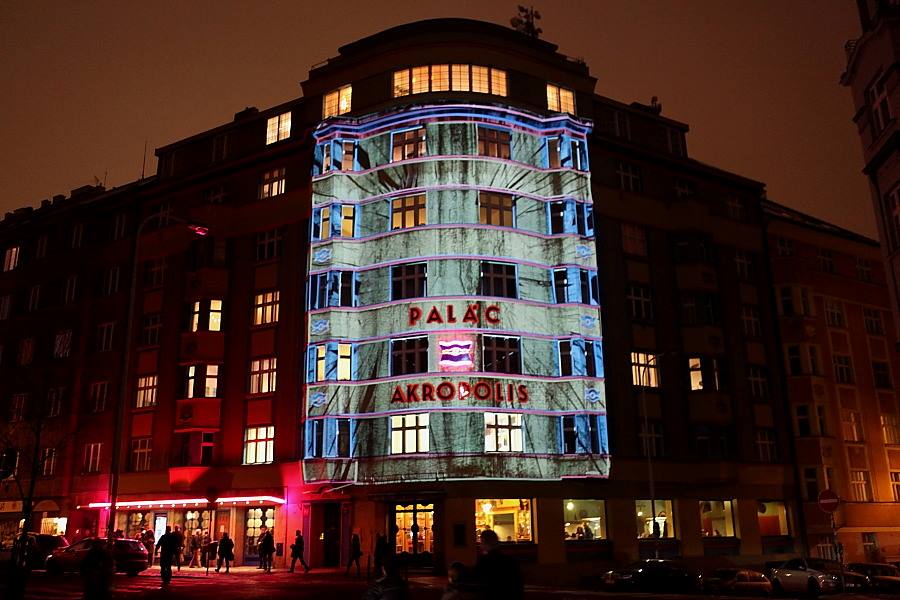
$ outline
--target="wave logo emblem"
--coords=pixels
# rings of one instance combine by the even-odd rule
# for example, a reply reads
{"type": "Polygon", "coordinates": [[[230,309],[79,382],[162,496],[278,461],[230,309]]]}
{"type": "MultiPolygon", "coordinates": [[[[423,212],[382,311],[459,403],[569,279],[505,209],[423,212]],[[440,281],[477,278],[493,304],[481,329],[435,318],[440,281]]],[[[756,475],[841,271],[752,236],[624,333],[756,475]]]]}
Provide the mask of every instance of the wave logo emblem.
{"type": "Polygon", "coordinates": [[[309,400],[309,405],[316,408],[320,407],[324,405],[326,401],[326,394],[320,391],[314,393],[310,395],[309,400]]]}
{"type": "Polygon", "coordinates": [[[601,399],[601,395],[598,389],[592,388],[588,388],[585,392],[585,398],[588,402],[593,404],[598,403],[601,399]]]}
{"type": "Polygon", "coordinates": [[[439,366],[446,368],[462,368],[466,367],[471,368],[474,364],[472,358],[472,341],[452,340],[450,341],[439,341],[440,355],[439,366]]]}
{"type": "Polygon", "coordinates": [[[582,326],[586,328],[591,329],[595,328],[598,320],[597,318],[589,315],[583,315],[580,320],[582,326]]]}
{"type": "Polygon", "coordinates": [[[333,254],[331,248],[320,248],[314,252],[313,258],[313,262],[319,264],[330,262],[333,254]]]}
{"type": "Polygon", "coordinates": [[[314,334],[323,334],[329,331],[330,327],[330,322],[326,319],[319,319],[314,321],[311,326],[311,332],[314,334]]]}

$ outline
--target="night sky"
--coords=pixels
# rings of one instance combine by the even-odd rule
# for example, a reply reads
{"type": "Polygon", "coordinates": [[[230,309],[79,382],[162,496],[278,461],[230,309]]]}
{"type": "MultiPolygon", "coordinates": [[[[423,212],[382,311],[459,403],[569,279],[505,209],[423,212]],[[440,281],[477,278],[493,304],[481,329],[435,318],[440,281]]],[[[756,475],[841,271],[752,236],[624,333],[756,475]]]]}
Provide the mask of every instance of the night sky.
{"type": "MultiPolygon", "coordinates": [[[[269,107],[300,95],[299,84],[311,66],[337,53],[338,46],[401,23],[435,17],[469,17],[507,25],[517,2],[446,0],[243,2],[54,2],[0,1],[0,165],[0,211],[7,211],[106,177],[108,188],[139,178],[145,139],[148,145],[148,174],[156,171],[153,149],[226,122],[245,106],[269,107]]],[[[875,229],[867,184],[861,173],[862,162],[849,91],[837,83],[845,63],[843,42],[860,34],[855,5],[851,0],[803,1],[670,0],[658,1],[541,0],[533,3],[542,13],[543,38],[559,45],[562,53],[586,59],[601,94],[626,102],[659,96],[665,116],[689,123],[688,150],[693,158],[767,183],[769,198],[874,237],[875,229]]]]}

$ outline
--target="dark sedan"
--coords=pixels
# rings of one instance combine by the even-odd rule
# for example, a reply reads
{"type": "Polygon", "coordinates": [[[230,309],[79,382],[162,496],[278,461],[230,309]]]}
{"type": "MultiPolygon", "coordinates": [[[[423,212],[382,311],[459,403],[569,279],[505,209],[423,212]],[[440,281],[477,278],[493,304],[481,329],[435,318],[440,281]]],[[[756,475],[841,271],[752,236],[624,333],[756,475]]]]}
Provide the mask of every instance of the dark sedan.
{"type": "MultiPolygon", "coordinates": [[[[55,535],[30,532],[27,535],[27,540],[25,549],[27,565],[28,569],[43,569],[49,555],[58,548],[63,548],[69,545],[65,537],[61,535],[55,535]]],[[[7,561],[11,559],[13,552],[12,546],[0,550],[0,561],[7,561]]]]}
{"type": "Polygon", "coordinates": [[[706,591],[712,593],[722,593],[756,595],[768,595],[772,593],[772,586],[770,581],[763,573],[754,570],[738,568],[719,568],[704,574],[704,586],[706,591]]]}
{"type": "Polygon", "coordinates": [[[618,590],[678,592],[698,592],[703,590],[702,576],[675,561],[659,559],[645,559],[632,564],[626,568],[613,570],[606,573],[604,577],[604,583],[606,587],[618,590]]]}
{"type": "Polygon", "coordinates": [[[868,577],[871,590],[879,592],[896,593],[900,593],[900,569],[893,565],[884,563],[851,563],[847,565],[849,570],[859,573],[868,577]]]}
{"type": "MultiPolygon", "coordinates": [[[[135,576],[140,572],[146,569],[148,565],[148,554],[146,549],[140,541],[129,539],[117,539],[112,542],[111,553],[115,563],[115,572],[123,572],[131,576],[135,576]]],[[[47,570],[52,573],[79,572],[83,561],[88,552],[97,538],[85,538],[68,547],[55,550],[47,560],[47,570]]],[[[101,540],[104,544],[107,540],[101,540]]]]}

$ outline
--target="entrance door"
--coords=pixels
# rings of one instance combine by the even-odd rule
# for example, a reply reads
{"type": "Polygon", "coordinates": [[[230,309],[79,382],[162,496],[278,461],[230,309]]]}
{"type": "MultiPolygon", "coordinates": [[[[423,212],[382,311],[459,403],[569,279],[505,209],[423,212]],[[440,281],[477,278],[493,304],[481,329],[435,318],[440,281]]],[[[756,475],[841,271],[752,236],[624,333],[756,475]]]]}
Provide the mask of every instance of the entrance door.
{"type": "Polygon", "coordinates": [[[419,564],[430,564],[434,550],[434,505],[430,503],[426,504],[412,502],[408,504],[395,504],[394,509],[394,521],[396,525],[395,550],[397,555],[410,563],[419,564]]]}
{"type": "Polygon", "coordinates": [[[257,548],[257,541],[261,532],[261,528],[265,526],[272,530],[275,526],[275,507],[260,507],[247,509],[246,518],[243,565],[255,565],[259,564],[259,558],[257,548]]]}
{"type": "Polygon", "coordinates": [[[324,565],[329,567],[340,566],[340,520],[341,516],[339,503],[325,503],[323,509],[323,530],[324,552],[323,559],[324,565]]]}
{"type": "Polygon", "coordinates": [[[165,534],[165,530],[167,525],[167,513],[156,513],[154,516],[154,532],[155,540],[159,540],[162,535],[165,534]]]}
{"type": "Polygon", "coordinates": [[[215,511],[215,530],[210,533],[212,540],[220,540],[223,533],[228,532],[230,520],[230,509],[219,509],[215,511]]]}

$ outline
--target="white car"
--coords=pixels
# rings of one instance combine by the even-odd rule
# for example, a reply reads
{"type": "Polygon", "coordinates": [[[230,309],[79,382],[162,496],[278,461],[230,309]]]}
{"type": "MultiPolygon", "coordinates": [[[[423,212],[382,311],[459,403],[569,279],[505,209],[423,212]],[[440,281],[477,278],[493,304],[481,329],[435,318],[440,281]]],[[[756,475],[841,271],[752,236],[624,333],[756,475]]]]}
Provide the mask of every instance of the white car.
{"type": "MultiPolygon", "coordinates": [[[[804,593],[813,596],[825,593],[832,593],[842,591],[841,574],[841,564],[831,560],[795,558],[787,561],[780,566],[772,569],[770,577],[775,593],[788,592],[804,593]]],[[[865,588],[867,583],[867,577],[844,568],[844,585],[847,590],[861,590],[865,588]]]]}

